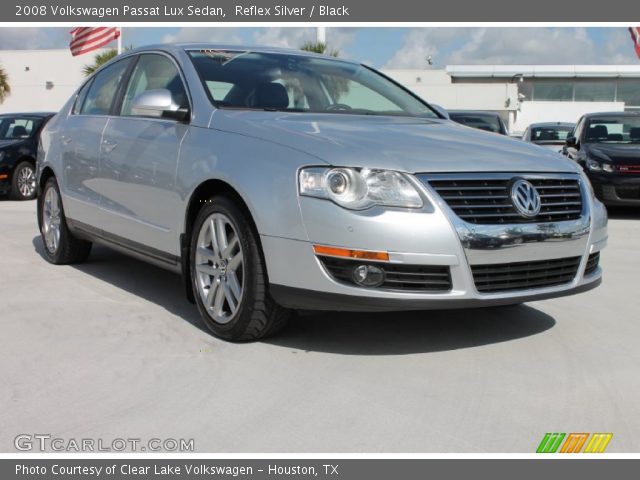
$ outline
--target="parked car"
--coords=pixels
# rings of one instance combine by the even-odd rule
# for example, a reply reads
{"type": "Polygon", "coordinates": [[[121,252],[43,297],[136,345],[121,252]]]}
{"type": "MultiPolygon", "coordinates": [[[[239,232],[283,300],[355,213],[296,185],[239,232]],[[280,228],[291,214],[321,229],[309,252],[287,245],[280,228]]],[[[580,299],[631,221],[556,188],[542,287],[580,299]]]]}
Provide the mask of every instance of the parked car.
{"type": "Polygon", "coordinates": [[[597,258],[607,239],[606,209],[592,197],[586,178],[576,164],[526,143],[455,126],[407,89],[369,67],[348,61],[292,50],[186,44],[150,47],[125,52],[90,77],[43,130],[38,166],[38,217],[46,258],[54,265],[85,261],[95,241],[182,274],[189,294],[213,334],[234,341],[258,339],[281,328],[292,309],[376,311],[455,308],[506,305],[582,292],[598,286],[602,275],[597,258]]]}
{"type": "Polygon", "coordinates": [[[448,110],[450,119],[458,123],[474,128],[503,135],[508,135],[508,130],[504,122],[498,113],[486,111],[448,110]]]}
{"type": "Polygon", "coordinates": [[[576,162],[583,168],[590,180],[597,197],[607,205],[623,205],[640,206],[640,114],[633,112],[613,112],[609,113],[593,113],[585,115],[578,122],[574,132],[567,138],[563,153],[576,162]]]}
{"type": "Polygon", "coordinates": [[[19,113],[15,114],[0,114],[0,193],[8,193],[13,200],[26,200],[33,199],[36,194],[36,186],[35,165],[38,140],[40,131],[46,122],[52,117],[55,113],[19,113]]]}
{"type": "Polygon", "coordinates": [[[522,136],[522,140],[536,144],[552,150],[556,152],[560,152],[565,144],[566,139],[571,133],[575,127],[574,123],[554,122],[546,122],[544,123],[536,123],[529,125],[522,136]]]}

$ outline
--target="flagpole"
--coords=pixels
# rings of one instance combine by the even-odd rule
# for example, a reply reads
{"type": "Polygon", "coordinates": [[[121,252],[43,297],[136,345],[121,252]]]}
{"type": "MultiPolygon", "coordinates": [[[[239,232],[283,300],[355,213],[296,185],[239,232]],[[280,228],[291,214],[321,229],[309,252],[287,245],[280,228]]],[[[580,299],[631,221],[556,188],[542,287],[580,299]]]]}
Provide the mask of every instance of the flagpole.
{"type": "Polygon", "coordinates": [[[119,56],[122,52],[122,28],[119,28],[120,34],[117,39],[117,53],[119,56]]]}

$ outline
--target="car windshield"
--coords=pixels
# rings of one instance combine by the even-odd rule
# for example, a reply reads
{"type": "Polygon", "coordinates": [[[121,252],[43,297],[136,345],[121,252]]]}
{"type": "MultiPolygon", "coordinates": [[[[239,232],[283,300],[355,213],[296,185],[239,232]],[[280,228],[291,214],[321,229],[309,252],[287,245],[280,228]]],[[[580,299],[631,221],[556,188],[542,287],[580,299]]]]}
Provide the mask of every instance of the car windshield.
{"type": "Polygon", "coordinates": [[[469,113],[450,113],[450,118],[456,122],[470,127],[495,133],[503,133],[503,131],[498,115],[492,115],[469,113]]]}
{"type": "Polygon", "coordinates": [[[385,115],[438,118],[437,114],[425,103],[383,76],[366,67],[342,61],[302,55],[222,50],[199,50],[188,52],[214,105],[219,108],[250,109],[280,111],[369,115],[385,115]]]}
{"type": "Polygon", "coordinates": [[[4,140],[29,138],[37,129],[42,120],[41,118],[27,117],[0,117],[0,139],[4,140]]]}
{"type": "Polygon", "coordinates": [[[537,143],[563,143],[573,129],[571,126],[540,126],[540,127],[531,127],[531,141],[537,143]]]}
{"type": "Polygon", "coordinates": [[[588,124],[585,141],[588,143],[640,143],[640,116],[620,116],[595,117],[590,119],[588,124]]]}

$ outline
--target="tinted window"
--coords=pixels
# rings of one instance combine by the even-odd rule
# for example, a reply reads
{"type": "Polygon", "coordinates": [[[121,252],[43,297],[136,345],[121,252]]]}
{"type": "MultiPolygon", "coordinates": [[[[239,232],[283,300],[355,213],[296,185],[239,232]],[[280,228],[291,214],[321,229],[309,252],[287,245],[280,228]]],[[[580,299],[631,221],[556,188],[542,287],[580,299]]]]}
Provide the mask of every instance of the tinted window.
{"type": "Polygon", "coordinates": [[[586,130],[585,141],[588,143],[640,143],[640,116],[621,116],[594,117],[589,119],[586,130]]]}
{"type": "Polygon", "coordinates": [[[544,143],[547,142],[554,142],[563,143],[572,130],[572,127],[566,126],[543,126],[541,127],[536,127],[531,129],[531,141],[544,143]]]}
{"type": "Polygon", "coordinates": [[[569,101],[573,100],[573,84],[569,82],[542,82],[534,84],[534,89],[533,96],[535,101],[569,101]]]}
{"type": "Polygon", "coordinates": [[[575,84],[575,101],[594,101],[613,102],[615,99],[616,87],[613,82],[579,82],[575,84]]]}
{"type": "Polygon", "coordinates": [[[97,74],[89,89],[81,109],[81,114],[98,115],[107,115],[110,113],[112,104],[119,84],[131,59],[127,58],[119,61],[111,65],[97,74]]]}
{"type": "Polygon", "coordinates": [[[338,60],[291,54],[222,50],[203,50],[189,52],[195,67],[216,106],[220,108],[231,108],[292,111],[301,112],[432,117],[438,117],[427,105],[391,81],[367,67],[338,60]]]}
{"type": "Polygon", "coordinates": [[[172,61],[163,55],[157,54],[145,54],[140,56],[139,60],[134,69],[128,86],[124,96],[121,114],[127,116],[132,115],[131,111],[132,107],[133,101],[137,96],[149,90],[160,89],[166,89],[170,91],[175,103],[182,107],[188,107],[188,103],[186,91],[178,70],[172,61]]]}
{"type": "Polygon", "coordinates": [[[640,81],[628,79],[629,80],[619,80],[618,84],[617,95],[617,102],[625,102],[626,107],[633,106],[640,106],[640,81]]]}
{"type": "Polygon", "coordinates": [[[92,82],[91,80],[84,85],[78,93],[72,112],[74,114],[79,114],[82,108],[83,104],[88,92],[92,82]]]}
{"type": "Polygon", "coordinates": [[[22,139],[30,137],[38,128],[42,122],[42,118],[24,117],[0,117],[0,139],[22,139]]]}

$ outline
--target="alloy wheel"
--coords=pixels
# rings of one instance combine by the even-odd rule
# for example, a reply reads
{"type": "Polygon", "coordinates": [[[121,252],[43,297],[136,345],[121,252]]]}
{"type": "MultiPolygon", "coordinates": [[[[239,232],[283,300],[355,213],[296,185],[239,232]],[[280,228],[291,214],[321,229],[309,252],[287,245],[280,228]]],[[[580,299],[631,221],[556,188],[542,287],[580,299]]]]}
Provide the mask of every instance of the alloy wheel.
{"type": "Polygon", "coordinates": [[[243,253],[238,234],[230,219],[222,213],[213,213],[202,224],[198,236],[194,267],[196,271],[197,290],[207,312],[215,322],[222,324],[230,323],[241,304],[244,288],[244,268],[243,253]]]}
{"type": "Polygon", "coordinates": [[[17,186],[20,193],[23,197],[27,198],[31,197],[35,193],[36,187],[36,183],[35,172],[32,166],[25,166],[18,171],[17,182],[17,186]]]}

